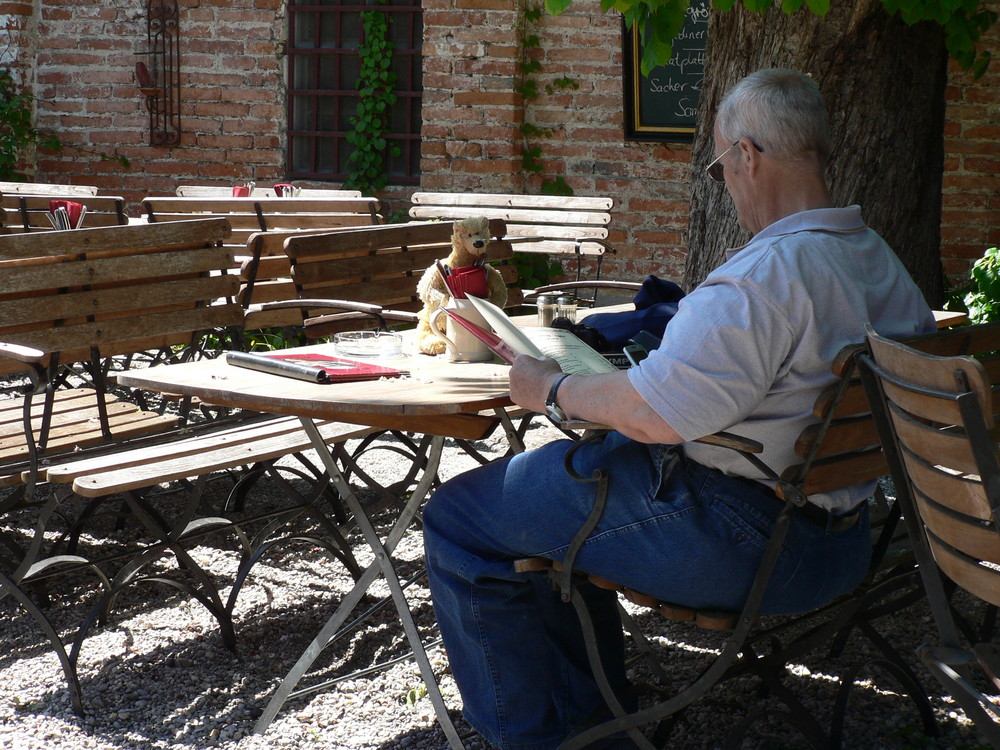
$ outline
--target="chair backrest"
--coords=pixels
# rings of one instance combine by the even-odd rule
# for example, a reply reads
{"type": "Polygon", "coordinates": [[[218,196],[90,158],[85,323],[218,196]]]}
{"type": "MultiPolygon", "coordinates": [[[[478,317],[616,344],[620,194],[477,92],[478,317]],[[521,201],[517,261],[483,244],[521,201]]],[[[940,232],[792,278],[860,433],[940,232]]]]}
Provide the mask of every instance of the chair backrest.
{"type": "Polygon", "coordinates": [[[287,308],[262,309],[262,304],[297,299],[298,294],[291,276],[291,263],[285,251],[285,242],[290,238],[315,234],[325,234],[358,230],[349,226],[302,230],[277,230],[253,233],[247,240],[245,253],[238,254],[240,288],[238,299],[246,310],[245,326],[249,329],[258,329],[302,325],[302,316],[299,310],[287,308]]]}
{"type": "MultiPolygon", "coordinates": [[[[191,343],[197,333],[216,328],[238,326],[242,323],[242,308],[231,299],[237,291],[238,279],[224,271],[232,266],[232,250],[218,245],[229,235],[229,224],[222,218],[157,225],[136,225],[57,232],[17,234],[0,237],[0,341],[31,347],[57,357],[60,366],[191,343]]],[[[0,359],[0,374],[24,371],[24,366],[14,360],[0,359]]]]}
{"type": "Polygon", "coordinates": [[[1000,343],[1000,324],[961,327],[951,336],[932,335],[901,343],[883,338],[869,328],[868,352],[861,356],[862,369],[877,415],[897,493],[914,545],[921,578],[940,638],[939,644],[926,643],[917,649],[923,663],[960,705],[982,735],[993,747],[1000,748],[1000,714],[992,697],[1000,687],[1000,652],[993,640],[994,628],[976,628],[952,606],[952,595],[943,584],[942,575],[993,609],[1000,604],[1000,464],[998,460],[993,395],[1000,343]],[[993,682],[989,696],[977,686],[993,682]]]}
{"type": "Polygon", "coordinates": [[[62,196],[93,196],[98,194],[98,186],[82,185],[58,184],[27,182],[14,182],[0,181],[0,193],[9,194],[43,195],[62,196]]]}
{"type": "Polygon", "coordinates": [[[894,477],[898,484],[906,484],[937,567],[958,585],[987,602],[1000,607],[1000,561],[1000,465],[993,430],[995,423],[991,380],[984,364],[972,356],[937,356],[882,337],[871,330],[867,339],[871,357],[865,361],[879,382],[883,407],[904,475],[894,477]]]}
{"type": "Polygon", "coordinates": [[[55,229],[49,218],[52,207],[51,201],[63,200],[84,205],[86,209],[82,222],[82,228],[103,227],[125,225],[129,223],[124,198],[117,196],[100,196],[68,193],[36,195],[4,193],[0,202],[6,213],[6,227],[12,233],[50,231],[55,229]]]}
{"type": "Polygon", "coordinates": [[[802,461],[784,468],[779,474],[783,484],[778,486],[778,494],[783,496],[793,487],[804,495],[830,492],[847,486],[875,480],[887,473],[877,431],[863,386],[858,375],[855,358],[862,344],[846,346],[833,363],[832,370],[837,380],[821,392],[814,404],[813,415],[819,421],[805,428],[795,441],[795,453],[802,461]]]}
{"type": "Polygon", "coordinates": [[[369,226],[382,223],[379,200],[370,197],[350,198],[269,198],[209,196],[203,197],[166,197],[146,197],[141,203],[150,223],[156,223],[214,216],[228,219],[233,229],[230,242],[240,245],[245,244],[254,232],[277,230],[329,228],[348,226],[369,226]]]}
{"type": "MultiPolygon", "coordinates": [[[[176,188],[176,195],[183,197],[232,197],[232,185],[181,185],[176,188]]],[[[360,190],[300,188],[295,197],[304,198],[311,197],[336,199],[341,198],[359,198],[363,196],[360,190]]],[[[262,187],[254,187],[249,194],[253,198],[264,197],[278,197],[273,187],[268,188],[262,187]]]]}
{"type": "Polygon", "coordinates": [[[515,249],[519,252],[535,252],[553,255],[601,254],[607,249],[605,244],[584,241],[578,244],[578,240],[604,240],[608,238],[614,199],[604,197],[550,196],[513,194],[416,192],[412,195],[409,215],[415,219],[457,220],[474,216],[485,216],[492,219],[501,219],[506,223],[508,238],[531,237],[538,241],[517,243],[515,249]]]}
{"type": "MultiPolygon", "coordinates": [[[[451,250],[452,222],[418,222],[323,234],[295,236],[285,240],[285,250],[291,262],[291,276],[300,299],[337,299],[374,304],[400,311],[417,311],[423,306],[416,293],[417,284],[423,273],[435,260],[447,257],[451,250]]],[[[350,327],[364,327],[369,322],[355,320],[344,322],[335,316],[308,321],[307,334],[313,337],[326,335],[350,327]]],[[[495,238],[487,248],[489,261],[505,261],[513,255],[510,244],[501,239],[505,234],[504,221],[490,221],[490,233],[495,238]]],[[[498,268],[509,288],[508,306],[515,306],[521,302],[520,291],[512,287],[518,277],[513,265],[500,265],[498,268]]]]}

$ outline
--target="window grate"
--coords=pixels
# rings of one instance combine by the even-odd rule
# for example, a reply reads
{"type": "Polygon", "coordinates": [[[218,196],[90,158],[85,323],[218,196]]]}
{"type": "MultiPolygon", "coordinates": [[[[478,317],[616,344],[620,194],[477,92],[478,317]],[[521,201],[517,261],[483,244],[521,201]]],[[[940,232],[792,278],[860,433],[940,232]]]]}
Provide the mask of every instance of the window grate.
{"type": "Polygon", "coordinates": [[[376,8],[389,14],[391,38],[395,45],[393,60],[398,101],[391,116],[387,140],[399,146],[399,157],[386,156],[386,173],[393,184],[417,184],[419,179],[422,84],[422,28],[421,5],[410,0],[389,0],[383,5],[368,5],[340,0],[291,0],[289,7],[288,65],[288,178],[343,181],[350,171],[349,155],[352,149],[346,138],[359,98],[356,83],[360,70],[359,48],[363,40],[361,13],[376,8]]]}

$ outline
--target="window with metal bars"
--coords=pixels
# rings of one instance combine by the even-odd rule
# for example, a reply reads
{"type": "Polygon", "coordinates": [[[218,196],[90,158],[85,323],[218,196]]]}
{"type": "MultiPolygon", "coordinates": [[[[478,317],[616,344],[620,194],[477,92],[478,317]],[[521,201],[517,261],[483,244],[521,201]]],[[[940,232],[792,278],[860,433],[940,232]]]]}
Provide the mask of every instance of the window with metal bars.
{"type": "Polygon", "coordinates": [[[342,181],[350,171],[351,146],[346,138],[359,97],[356,84],[360,69],[359,47],[363,41],[361,12],[378,9],[390,16],[390,38],[395,46],[392,63],[396,78],[395,91],[398,101],[391,115],[386,139],[399,145],[400,156],[386,155],[386,171],[392,184],[415,184],[419,182],[422,79],[421,70],[422,18],[420,0],[386,0],[384,4],[361,4],[344,0],[291,0],[289,7],[288,77],[288,178],[342,181]]]}

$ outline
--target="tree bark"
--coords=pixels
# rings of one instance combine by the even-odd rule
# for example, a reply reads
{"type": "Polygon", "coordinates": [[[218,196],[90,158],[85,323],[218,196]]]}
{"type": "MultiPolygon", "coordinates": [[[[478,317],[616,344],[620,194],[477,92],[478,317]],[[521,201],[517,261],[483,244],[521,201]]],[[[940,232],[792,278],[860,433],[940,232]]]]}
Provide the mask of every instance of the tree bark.
{"type": "Polygon", "coordinates": [[[722,261],[724,249],[744,244],[750,236],[739,228],[726,188],[710,181],[699,165],[709,164],[713,156],[713,123],[718,104],[727,90],[744,75],[764,67],[787,67],[811,74],[818,83],[829,108],[833,129],[832,152],[828,174],[835,205],[860,204],[866,223],[881,234],[895,250],[932,306],[939,306],[943,300],[940,241],[944,106],[947,60],[942,28],[926,22],[911,27],[886,13],[879,0],[849,0],[833,4],[826,19],[802,10],[788,17],[775,5],[764,15],[752,13],[738,5],[728,12],[711,12],[705,75],[699,106],[699,126],[692,149],[694,172],[685,286],[691,289],[722,261]]]}

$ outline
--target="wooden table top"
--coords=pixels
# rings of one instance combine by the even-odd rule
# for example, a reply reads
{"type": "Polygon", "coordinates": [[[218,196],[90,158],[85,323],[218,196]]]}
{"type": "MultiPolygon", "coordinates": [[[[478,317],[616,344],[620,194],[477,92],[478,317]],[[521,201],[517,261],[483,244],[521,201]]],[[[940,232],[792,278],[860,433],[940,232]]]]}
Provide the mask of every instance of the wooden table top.
{"type": "MultiPolygon", "coordinates": [[[[224,358],[130,370],[116,375],[120,384],[149,390],[195,396],[207,403],[279,414],[343,421],[374,426],[435,432],[432,425],[436,418],[446,418],[443,434],[463,437],[461,425],[478,412],[511,405],[509,396],[508,367],[502,363],[457,363],[416,353],[405,353],[400,357],[377,362],[408,371],[409,375],[372,381],[320,384],[255,371],[227,364],[224,358]]],[[[285,353],[317,353],[336,356],[333,344],[321,344],[289,350],[285,353]]]]}

